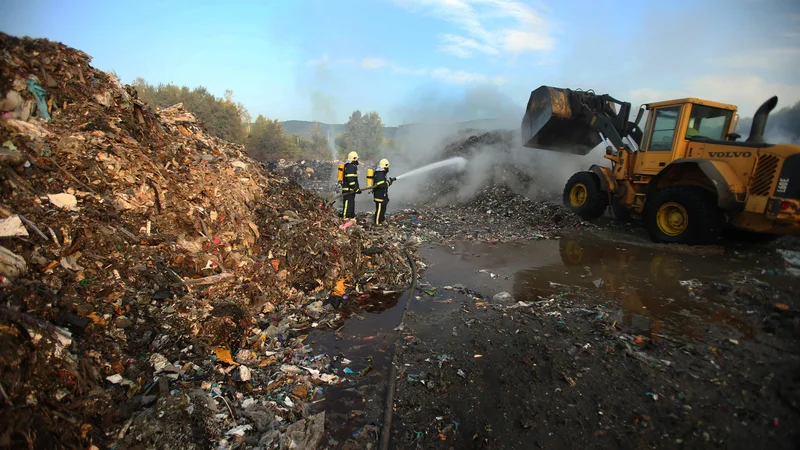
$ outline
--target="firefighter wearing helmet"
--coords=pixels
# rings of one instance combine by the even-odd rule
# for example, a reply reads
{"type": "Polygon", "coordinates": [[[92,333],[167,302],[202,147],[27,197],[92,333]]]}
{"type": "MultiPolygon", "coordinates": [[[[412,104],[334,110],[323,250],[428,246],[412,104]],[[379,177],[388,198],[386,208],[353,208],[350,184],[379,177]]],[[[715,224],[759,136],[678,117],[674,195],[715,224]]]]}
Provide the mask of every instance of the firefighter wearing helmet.
{"type": "Polygon", "coordinates": [[[374,221],[375,225],[383,225],[385,222],[385,215],[389,200],[388,193],[388,187],[392,184],[395,179],[388,176],[390,162],[385,158],[380,160],[378,167],[374,174],[374,180],[373,197],[375,204],[375,210],[374,221]]]}
{"type": "Polygon", "coordinates": [[[346,219],[355,218],[355,195],[362,192],[359,186],[358,179],[357,167],[359,163],[358,159],[358,155],[355,151],[351,151],[347,156],[347,162],[345,162],[342,186],[343,204],[342,217],[346,219]]]}

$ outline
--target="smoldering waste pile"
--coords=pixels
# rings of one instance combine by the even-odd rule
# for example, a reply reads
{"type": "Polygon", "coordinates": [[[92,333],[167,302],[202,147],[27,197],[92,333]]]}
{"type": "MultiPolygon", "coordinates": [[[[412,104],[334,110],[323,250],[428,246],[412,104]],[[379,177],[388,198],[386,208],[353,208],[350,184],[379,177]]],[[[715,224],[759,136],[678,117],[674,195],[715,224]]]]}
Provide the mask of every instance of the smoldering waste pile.
{"type": "Polygon", "coordinates": [[[337,170],[338,162],[334,161],[314,160],[294,162],[283,160],[271,161],[265,164],[267,169],[276,174],[282,174],[295,181],[304,188],[313,192],[332,192],[337,190],[336,174],[337,170]]]}
{"type": "Polygon", "coordinates": [[[468,159],[467,168],[462,172],[446,169],[435,176],[428,177],[425,184],[414,192],[415,202],[403,204],[408,208],[396,216],[402,221],[409,219],[416,228],[430,228],[446,239],[489,240],[503,241],[521,239],[541,238],[560,231],[591,227],[561,204],[559,193],[543,191],[532,174],[532,168],[524,166],[515,160],[513,131],[499,130],[486,132],[477,130],[464,130],[451,139],[435,159],[441,160],[458,156],[468,159]]]}
{"type": "Polygon", "coordinates": [[[0,34],[2,57],[0,143],[2,147],[0,229],[0,360],[1,448],[107,448],[116,442],[122,448],[210,448],[212,442],[289,445],[312,445],[319,436],[324,417],[304,417],[305,403],[317,398],[323,386],[340,380],[329,371],[328,355],[314,355],[299,329],[329,326],[338,316],[324,300],[358,290],[407,284],[411,275],[400,247],[369,236],[358,226],[342,229],[332,209],[323,209],[316,198],[292,181],[266,172],[239,147],[208,136],[196,119],[179,105],[154,113],[137,98],[135,91],[89,65],[90,56],[61,44],[0,34]]]}

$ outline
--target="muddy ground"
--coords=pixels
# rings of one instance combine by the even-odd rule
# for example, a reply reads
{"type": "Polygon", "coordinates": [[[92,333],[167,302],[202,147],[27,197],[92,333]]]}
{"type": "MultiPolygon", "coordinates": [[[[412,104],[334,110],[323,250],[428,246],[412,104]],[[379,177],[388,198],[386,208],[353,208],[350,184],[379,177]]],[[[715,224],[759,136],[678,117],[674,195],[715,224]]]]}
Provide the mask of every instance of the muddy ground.
{"type": "Polygon", "coordinates": [[[740,257],[666,252],[639,245],[628,234],[604,233],[490,248],[484,244],[434,246],[422,253],[431,264],[423,278],[439,286],[437,298],[452,299],[450,311],[420,311],[405,320],[406,342],[399,357],[403,372],[398,381],[394,435],[398,448],[572,448],[588,444],[592,448],[709,448],[795,448],[800,442],[796,424],[800,416],[797,339],[799,330],[797,280],[781,275],[782,262],[764,256],[755,264],[747,260],[762,252],[742,253],[740,257]],[[459,281],[465,289],[449,290],[459,281]]]}
{"type": "MultiPolygon", "coordinates": [[[[800,299],[797,267],[789,263],[798,239],[784,238],[766,244],[725,239],[715,246],[683,247],[651,243],[637,224],[624,225],[607,218],[589,225],[566,213],[560,222],[528,219],[519,214],[491,219],[472,203],[452,208],[401,210],[393,214],[390,228],[423,241],[418,249],[424,264],[404,322],[398,327],[406,297],[349,320],[339,334],[320,337],[319,346],[349,363],[359,375],[351,382],[331,389],[319,408],[327,410],[328,448],[378,448],[393,343],[399,339],[391,448],[573,448],[590,443],[589,448],[796,448],[800,443],[796,425],[800,416],[800,350],[800,299]]],[[[530,201],[531,209],[560,212],[557,203],[530,201]]],[[[371,229],[369,213],[360,216],[360,225],[371,229]]],[[[527,202],[512,195],[499,201],[527,202]]]]}
{"type": "MultiPolygon", "coordinates": [[[[622,224],[609,216],[588,224],[561,207],[557,193],[530,199],[501,183],[482,187],[474,197],[459,202],[404,204],[389,209],[389,230],[419,244],[420,278],[401,324],[406,295],[348,319],[339,333],[318,335],[317,346],[353,369],[355,376],[342,385],[328,388],[317,410],[326,410],[326,448],[378,448],[390,365],[394,355],[397,369],[390,448],[655,448],[797,448],[800,444],[797,424],[800,417],[800,303],[797,258],[800,240],[791,237],[758,244],[732,234],[713,246],[687,247],[652,243],[639,224],[622,224]],[[394,342],[402,344],[393,356],[394,342]]],[[[359,225],[372,230],[370,211],[360,207],[359,225]]]]}

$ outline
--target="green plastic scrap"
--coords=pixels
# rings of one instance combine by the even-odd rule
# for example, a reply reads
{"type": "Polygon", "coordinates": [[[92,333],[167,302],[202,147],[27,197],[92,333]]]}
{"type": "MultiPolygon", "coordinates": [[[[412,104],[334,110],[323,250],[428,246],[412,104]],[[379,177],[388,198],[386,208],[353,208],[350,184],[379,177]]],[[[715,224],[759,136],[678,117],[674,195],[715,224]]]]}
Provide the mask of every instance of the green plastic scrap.
{"type": "Polygon", "coordinates": [[[39,114],[39,116],[48,121],[51,119],[47,108],[46,93],[45,89],[40,86],[36,81],[32,79],[28,79],[26,82],[29,91],[34,95],[36,102],[39,114]]]}
{"type": "Polygon", "coordinates": [[[623,341],[629,351],[633,352],[633,348],[631,346],[627,341],[623,341]]]}

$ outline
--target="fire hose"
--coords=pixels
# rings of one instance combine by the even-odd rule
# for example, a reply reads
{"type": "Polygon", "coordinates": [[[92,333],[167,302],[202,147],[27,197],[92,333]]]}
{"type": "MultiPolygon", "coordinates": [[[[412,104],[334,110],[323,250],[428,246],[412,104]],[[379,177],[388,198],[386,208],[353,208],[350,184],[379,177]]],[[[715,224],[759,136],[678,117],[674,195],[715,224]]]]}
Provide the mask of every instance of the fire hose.
{"type": "MultiPolygon", "coordinates": [[[[335,201],[343,197],[343,196],[351,194],[352,193],[341,193],[333,198],[328,204],[329,206],[333,205],[335,201]]],[[[361,189],[362,193],[373,189],[377,187],[378,186],[375,185],[361,189]]],[[[391,182],[395,182],[396,178],[390,178],[391,182]]]]}
{"type": "MultiPolygon", "coordinates": [[[[351,193],[341,193],[333,198],[328,204],[329,206],[334,204],[335,201],[341,198],[346,195],[348,195],[351,193]]],[[[375,188],[375,186],[371,186],[360,190],[362,191],[360,192],[365,192],[371,190],[375,188]]]]}

